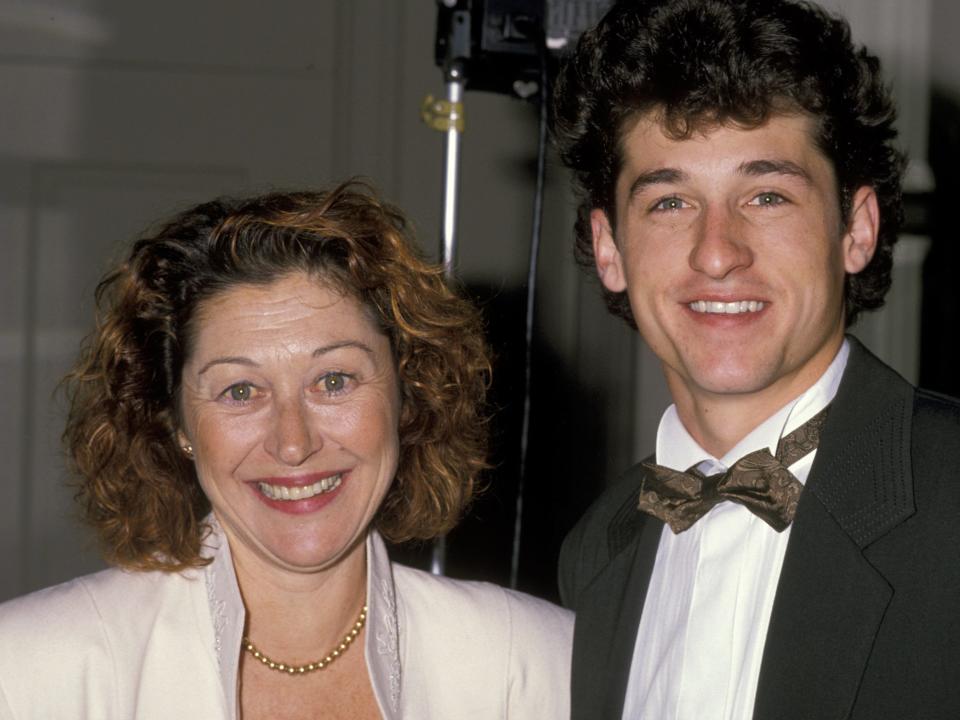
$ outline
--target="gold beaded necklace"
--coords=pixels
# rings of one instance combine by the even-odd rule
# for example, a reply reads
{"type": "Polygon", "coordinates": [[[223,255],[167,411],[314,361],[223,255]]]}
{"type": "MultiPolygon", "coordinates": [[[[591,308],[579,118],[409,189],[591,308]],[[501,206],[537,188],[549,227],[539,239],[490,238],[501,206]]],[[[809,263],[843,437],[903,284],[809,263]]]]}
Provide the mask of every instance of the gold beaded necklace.
{"type": "Polygon", "coordinates": [[[242,638],[243,648],[270,669],[292,675],[302,675],[317,670],[322,670],[343,654],[350,646],[359,634],[364,626],[367,614],[367,607],[365,604],[351,629],[336,647],[321,660],[303,665],[297,666],[272,660],[259,651],[246,636],[242,638]]]}

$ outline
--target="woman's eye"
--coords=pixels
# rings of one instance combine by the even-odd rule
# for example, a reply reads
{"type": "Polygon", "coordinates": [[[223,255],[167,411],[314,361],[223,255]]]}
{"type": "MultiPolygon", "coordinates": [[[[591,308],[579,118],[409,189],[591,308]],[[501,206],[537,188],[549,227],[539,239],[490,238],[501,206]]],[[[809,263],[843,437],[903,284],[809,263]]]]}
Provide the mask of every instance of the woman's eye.
{"type": "Polygon", "coordinates": [[[330,395],[335,395],[343,392],[346,388],[351,377],[345,373],[339,372],[328,372],[319,379],[319,384],[324,392],[330,395]]]}
{"type": "Polygon", "coordinates": [[[750,204],[765,207],[770,207],[780,205],[786,202],[786,199],[780,194],[772,192],[764,192],[754,197],[750,204]]]}
{"type": "Polygon", "coordinates": [[[256,391],[253,385],[249,383],[236,383],[225,390],[223,396],[229,400],[236,403],[245,403],[249,401],[256,395],[256,391]]]}
{"type": "Polygon", "coordinates": [[[679,210],[685,207],[686,203],[679,197],[669,197],[660,200],[653,206],[653,210],[658,211],[668,211],[679,210]]]}

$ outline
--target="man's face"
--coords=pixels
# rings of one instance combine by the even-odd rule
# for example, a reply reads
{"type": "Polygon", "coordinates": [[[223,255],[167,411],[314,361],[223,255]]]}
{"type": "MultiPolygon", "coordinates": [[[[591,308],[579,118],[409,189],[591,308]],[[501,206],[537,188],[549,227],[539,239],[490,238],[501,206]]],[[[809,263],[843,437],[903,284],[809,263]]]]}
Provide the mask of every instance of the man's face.
{"type": "Polygon", "coordinates": [[[656,116],[641,116],[623,135],[623,167],[616,185],[616,237],[603,211],[594,210],[592,224],[597,267],[603,284],[614,293],[626,290],[640,332],[663,363],[670,390],[681,411],[726,398],[760,399],[771,413],[810,386],[832,361],[844,334],[843,291],[845,273],[858,273],[869,261],[875,247],[878,211],[873,190],[861,187],[855,195],[849,226],[840,217],[835,171],[812,139],[812,122],[806,115],[777,115],[753,130],[719,125],[680,141],[666,137],[656,116]]]}

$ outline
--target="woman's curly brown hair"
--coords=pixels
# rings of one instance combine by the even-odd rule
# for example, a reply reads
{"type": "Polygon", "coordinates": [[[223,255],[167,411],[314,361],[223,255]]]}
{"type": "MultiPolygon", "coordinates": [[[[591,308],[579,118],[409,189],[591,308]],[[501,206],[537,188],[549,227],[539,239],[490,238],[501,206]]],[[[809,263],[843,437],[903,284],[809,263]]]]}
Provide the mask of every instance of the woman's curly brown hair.
{"type": "Polygon", "coordinates": [[[375,519],[375,525],[390,540],[430,539],[453,528],[472,497],[479,472],[485,467],[487,428],[483,413],[490,366],[478,311],[448,288],[441,268],[425,262],[412,245],[403,214],[377,198],[368,186],[350,181],[329,192],[274,193],[245,200],[216,199],[179,214],[155,234],[136,241],[128,258],[100,282],[97,291],[98,326],[84,345],[77,365],[64,381],[71,406],[63,438],[80,479],[78,495],[88,521],[97,529],[109,561],[127,568],[175,570],[202,564],[200,552],[210,505],[200,488],[194,469],[176,442],[181,371],[191,350],[193,327],[200,304],[229,288],[242,284],[265,285],[293,272],[305,272],[358,299],[371,312],[392,344],[403,403],[399,423],[400,455],[395,480],[375,519]]]}

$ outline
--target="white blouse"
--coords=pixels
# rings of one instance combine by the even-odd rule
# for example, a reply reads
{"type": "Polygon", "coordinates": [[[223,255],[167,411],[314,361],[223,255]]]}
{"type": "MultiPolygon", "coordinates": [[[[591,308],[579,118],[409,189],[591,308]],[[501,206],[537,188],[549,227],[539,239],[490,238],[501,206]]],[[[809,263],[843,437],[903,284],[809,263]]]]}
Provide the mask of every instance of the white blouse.
{"type": "MultiPolygon", "coordinates": [[[[106,570],[0,604],[0,720],[144,720],[178,718],[238,720],[238,673],[245,616],[227,541],[217,527],[204,546],[212,562],[204,568],[177,573],[106,570]]],[[[561,719],[569,716],[569,683],[573,614],[545,601],[485,583],[450,580],[389,562],[381,536],[372,531],[367,538],[368,565],[366,662],[381,714],[387,719],[476,718],[561,719]]]]}

